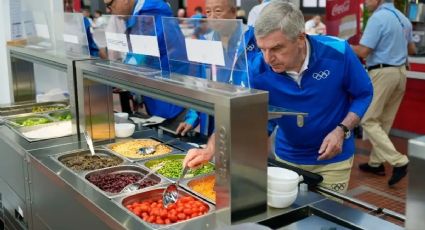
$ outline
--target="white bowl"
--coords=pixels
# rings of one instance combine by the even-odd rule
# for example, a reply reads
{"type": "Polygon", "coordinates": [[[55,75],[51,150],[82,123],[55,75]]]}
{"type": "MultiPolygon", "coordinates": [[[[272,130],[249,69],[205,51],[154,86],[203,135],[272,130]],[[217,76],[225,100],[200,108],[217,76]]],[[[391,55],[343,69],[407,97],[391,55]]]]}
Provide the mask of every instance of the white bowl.
{"type": "Polygon", "coordinates": [[[135,124],[129,123],[121,123],[119,124],[115,123],[115,136],[121,138],[129,137],[130,136],[134,133],[135,129],[135,124]]]}
{"type": "Polygon", "coordinates": [[[276,195],[269,192],[267,194],[267,202],[269,206],[276,208],[284,208],[288,207],[296,200],[298,192],[298,190],[295,190],[294,192],[283,195],[276,195]]]}
{"type": "Polygon", "coordinates": [[[283,168],[277,167],[268,167],[267,171],[268,181],[269,182],[277,182],[281,183],[282,182],[295,181],[299,182],[300,178],[300,176],[295,172],[294,171],[283,168]]]}
{"type": "Polygon", "coordinates": [[[279,195],[284,195],[284,196],[292,194],[295,192],[298,192],[298,187],[295,187],[294,189],[287,191],[284,192],[280,191],[273,190],[269,189],[267,189],[267,193],[269,194],[276,195],[281,196],[279,195]]]}
{"type": "Polygon", "coordinates": [[[128,120],[129,114],[124,112],[117,112],[119,113],[114,113],[115,124],[116,123],[124,123],[128,120]]]}
{"type": "Polygon", "coordinates": [[[293,180],[289,181],[280,181],[282,182],[274,181],[268,181],[267,186],[268,189],[273,191],[280,192],[290,192],[298,188],[298,180],[293,180]]]}

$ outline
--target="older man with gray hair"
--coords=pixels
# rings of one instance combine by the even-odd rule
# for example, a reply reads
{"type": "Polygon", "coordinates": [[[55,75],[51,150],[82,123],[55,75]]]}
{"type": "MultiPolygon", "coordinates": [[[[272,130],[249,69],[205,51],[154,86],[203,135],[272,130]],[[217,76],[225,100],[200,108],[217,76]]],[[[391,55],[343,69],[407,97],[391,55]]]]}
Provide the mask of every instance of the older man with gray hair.
{"type": "MultiPolygon", "coordinates": [[[[304,18],[300,10],[289,3],[278,1],[272,1],[262,11],[255,25],[255,34],[258,46],[262,52],[257,55],[250,67],[251,87],[269,92],[269,105],[286,108],[309,113],[303,127],[298,127],[295,117],[283,117],[273,120],[271,127],[277,127],[274,151],[277,159],[323,176],[322,186],[340,192],[345,192],[348,186],[353,159],[354,149],[354,139],[349,133],[359,122],[361,118],[366,111],[372,98],[372,86],[370,80],[358,59],[347,43],[336,38],[324,36],[311,36],[304,34],[304,18]]],[[[206,149],[189,151],[184,163],[192,167],[210,158],[215,152],[214,146],[211,140],[206,149]]]]}

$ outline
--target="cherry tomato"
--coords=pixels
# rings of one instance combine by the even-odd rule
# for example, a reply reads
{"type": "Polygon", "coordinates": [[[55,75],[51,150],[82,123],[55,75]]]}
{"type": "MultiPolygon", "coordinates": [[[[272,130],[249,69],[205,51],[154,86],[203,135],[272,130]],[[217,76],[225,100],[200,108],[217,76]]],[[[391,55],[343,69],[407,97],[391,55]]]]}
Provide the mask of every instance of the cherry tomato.
{"type": "Polygon", "coordinates": [[[185,214],[189,216],[193,214],[191,213],[193,213],[191,209],[187,208],[188,209],[184,209],[183,212],[185,214]]]}
{"type": "Polygon", "coordinates": [[[177,217],[179,220],[183,220],[186,219],[186,215],[183,213],[179,213],[178,212],[177,217]]]}

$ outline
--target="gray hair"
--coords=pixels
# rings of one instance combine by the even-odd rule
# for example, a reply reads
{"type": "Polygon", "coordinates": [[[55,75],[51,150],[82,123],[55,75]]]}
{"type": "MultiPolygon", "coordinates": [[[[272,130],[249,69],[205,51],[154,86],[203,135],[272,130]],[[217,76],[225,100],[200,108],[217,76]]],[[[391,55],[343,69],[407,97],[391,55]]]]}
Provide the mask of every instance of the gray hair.
{"type": "Polygon", "coordinates": [[[289,39],[294,40],[298,37],[300,33],[304,32],[305,28],[305,24],[304,17],[301,11],[298,9],[291,3],[280,1],[271,1],[261,12],[255,24],[255,37],[263,37],[277,30],[279,30],[289,38],[289,39]]]}

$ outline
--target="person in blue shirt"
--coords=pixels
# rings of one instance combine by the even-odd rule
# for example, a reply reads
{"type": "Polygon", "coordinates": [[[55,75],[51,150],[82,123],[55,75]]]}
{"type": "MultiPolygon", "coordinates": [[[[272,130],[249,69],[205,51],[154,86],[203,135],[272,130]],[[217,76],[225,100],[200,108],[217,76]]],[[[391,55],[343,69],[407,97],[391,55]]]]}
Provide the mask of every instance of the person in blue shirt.
{"type": "Polygon", "coordinates": [[[363,118],[361,124],[364,132],[372,144],[372,149],[368,163],[360,163],[359,167],[362,171],[384,176],[385,170],[383,163],[386,161],[393,166],[393,172],[391,177],[388,182],[389,186],[396,184],[407,174],[408,158],[396,150],[388,135],[405,91],[406,85],[406,70],[407,54],[415,54],[415,46],[412,40],[412,25],[408,19],[403,13],[396,9],[391,0],[384,0],[376,1],[366,0],[365,2],[367,9],[374,13],[369,18],[359,45],[353,47],[357,55],[362,58],[366,58],[366,65],[374,87],[374,97],[369,109],[363,118]]]}
{"type": "Polygon", "coordinates": [[[93,36],[91,30],[92,22],[90,16],[90,12],[88,9],[84,9],[82,10],[83,16],[83,21],[87,37],[90,55],[90,56],[95,57],[99,57],[99,49],[93,38],[93,36]]]}
{"type": "Polygon", "coordinates": [[[203,10],[201,6],[196,6],[198,7],[195,7],[194,11],[195,11],[194,15],[191,16],[192,19],[200,19],[204,17],[203,13],[202,15],[203,10]]]}
{"type": "MultiPolygon", "coordinates": [[[[224,20],[223,23],[217,22],[212,23],[211,31],[201,37],[201,39],[216,41],[221,41],[226,46],[223,50],[226,66],[224,67],[217,66],[210,72],[216,72],[210,76],[211,80],[245,87],[249,87],[249,79],[247,73],[247,62],[259,51],[256,45],[253,28],[245,26],[241,23],[236,23],[230,22],[226,24],[224,20]],[[214,29],[214,24],[218,27],[228,26],[231,34],[225,34],[226,29],[222,28],[218,28],[214,29]],[[242,43],[240,37],[244,40],[242,43]],[[247,54],[245,57],[245,49],[247,54]],[[236,28],[229,28],[234,26],[236,28]]],[[[186,120],[180,124],[176,131],[183,136],[189,131],[195,127],[200,123],[200,133],[210,136],[214,129],[214,121],[213,117],[202,113],[198,113],[193,110],[189,110],[186,116],[186,120]]],[[[207,19],[236,19],[236,11],[237,13],[236,1],[232,0],[206,0],[205,4],[207,19]]],[[[205,70],[211,68],[204,68],[198,77],[207,78],[207,74],[205,70]]]]}
{"type": "MultiPolygon", "coordinates": [[[[164,16],[171,17],[172,13],[170,6],[165,1],[161,0],[104,0],[105,4],[111,14],[118,15],[132,15],[136,16],[143,15],[150,15],[155,17],[155,23],[156,35],[158,39],[158,43],[160,54],[160,63],[154,60],[157,58],[129,53],[126,58],[125,63],[138,65],[143,63],[151,67],[161,69],[164,75],[168,74],[169,70],[169,66],[167,53],[167,49],[165,44],[164,35],[161,18],[164,16]]],[[[149,115],[154,116],[159,116],[167,119],[168,120],[172,120],[178,117],[184,110],[182,107],[149,97],[143,95],[143,102],[149,115]]],[[[127,23],[127,30],[130,34],[140,29],[141,28],[135,28],[136,23],[134,18],[130,17],[127,23]]]]}
{"type": "MultiPolygon", "coordinates": [[[[354,139],[349,133],[360,121],[372,100],[373,90],[371,82],[366,72],[347,42],[334,37],[306,35],[304,31],[304,17],[300,10],[289,3],[278,1],[271,1],[262,11],[255,25],[255,35],[258,47],[263,51],[258,54],[250,64],[250,76],[252,88],[269,91],[269,105],[281,107],[308,113],[303,127],[298,127],[296,117],[286,116],[273,120],[273,124],[277,127],[274,152],[278,160],[301,168],[322,175],[324,179],[321,186],[343,193],[347,189],[354,155],[354,139]]],[[[209,141],[206,149],[193,149],[189,151],[184,161],[184,165],[193,167],[210,159],[215,153],[214,134],[209,141]]]]}

